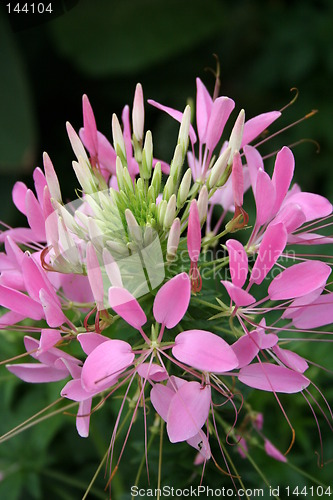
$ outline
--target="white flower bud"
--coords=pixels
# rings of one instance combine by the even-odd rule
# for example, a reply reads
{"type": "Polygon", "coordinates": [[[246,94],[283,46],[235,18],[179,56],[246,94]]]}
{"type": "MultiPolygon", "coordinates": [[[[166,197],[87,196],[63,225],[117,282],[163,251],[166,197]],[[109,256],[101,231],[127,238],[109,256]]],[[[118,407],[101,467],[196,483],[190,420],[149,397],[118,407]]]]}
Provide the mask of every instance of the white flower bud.
{"type": "Polygon", "coordinates": [[[211,189],[217,185],[218,185],[222,175],[226,168],[230,157],[231,148],[230,147],[226,148],[223,152],[218,158],[211,170],[211,172],[207,183],[208,187],[208,189],[211,189]]]}
{"type": "Polygon", "coordinates": [[[113,114],[112,119],[112,132],[113,138],[114,148],[118,156],[121,156],[122,159],[126,160],[126,150],[123,135],[119,121],[116,115],[117,114],[113,114]]]}
{"type": "Polygon", "coordinates": [[[167,205],[167,201],[162,199],[158,205],[157,209],[158,221],[161,226],[162,226],[164,221],[167,205]]]}
{"type": "Polygon", "coordinates": [[[178,144],[182,145],[183,154],[184,158],[188,147],[189,137],[189,133],[191,117],[191,108],[188,104],[184,111],[183,117],[181,123],[179,131],[178,140],[178,144]]]}
{"type": "Polygon", "coordinates": [[[169,200],[171,196],[174,192],[174,184],[173,180],[171,176],[169,176],[166,183],[164,187],[163,194],[163,199],[167,201],[169,200]]]}
{"type": "Polygon", "coordinates": [[[169,234],[167,242],[167,260],[170,261],[174,258],[177,252],[178,247],[180,239],[180,231],[181,227],[179,218],[176,218],[172,224],[169,234]]]}
{"type": "Polygon", "coordinates": [[[178,191],[177,200],[177,206],[178,208],[182,207],[187,198],[190,189],[192,177],[192,172],[190,168],[188,168],[184,175],[179,187],[178,191]]]}
{"type": "Polygon", "coordinates": [[[143,242],[142,230],[130,209],[126,209],[125,212],[125,216],[128,228],[129,234],[136,243],[141,246],[143,242]]]}
{"type": "Polygon", "coordinates": [[[197,203],[199,213],[200,221],[201,225],[204,222],[207,216],[208,204],[208,191],[206,185],[204,185],[200,191],[197,203]]]}
{"type": "Polygon", "coordinates": [[[176,197],[174,193],[169,200],[167,204],[164,221],[163,224],[164,229],[168,229],[172,224],[175,218],[176,212],[176,197]]]}
{"type": "Polygon", "coordinates": [[[142,86],[139,82],[136,87],[133,104],[132,116],[133,132],[137,141],[139,142],[143,140],[144,126],[144,103],[142,86]]]}
{"type": "Polygon", "coordinates": [[[157,162],[154,168],[153,176],[152,177],[151,184],[154,188],[156,196],[160,193],[161,183],[162,176],[161,167],[161,163],[159,162],[157,162]]]}
{"type": "Polygon", "coordinates": [[[142,163],[140,173],[141,177],[145,179],[150,179],[152,170],[153,154],[153,147],[152,136],[151,131],[148,130],[146,134],[145,139],[144,148],[142,154],[142,163]]]}
{"type": "Polygon", "coordinates": [[[239,151],[241,146],[243,136],[243,132],[245,119],[245,113],[244,109],[242,109],[239,114],[236,120],[230,136],[229,142],[229,146],[231,149],[230,155],[230,159],[229,164],[232,160],[232,158],[235,151],[239,151]]]}

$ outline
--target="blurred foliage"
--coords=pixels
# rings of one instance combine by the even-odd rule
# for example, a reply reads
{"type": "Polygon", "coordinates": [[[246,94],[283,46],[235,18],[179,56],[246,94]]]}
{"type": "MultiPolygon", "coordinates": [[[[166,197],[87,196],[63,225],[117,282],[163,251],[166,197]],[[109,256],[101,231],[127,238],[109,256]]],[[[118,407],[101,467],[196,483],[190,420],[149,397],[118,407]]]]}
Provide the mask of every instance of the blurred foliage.
{"type": "MultiPolygon", "coordinates": [[[[23,29],[11,30],[4,3],[0,12],[0,115],[1,219],[13,225],[21,222],[11,200],[11,188],[15,180],[24,180],[30,187],[32,169],[41,163],[42,151],[47,149],[56,167],[65,199],[72,199],[77,184],[70,165],[73,156],[65,130],[65,121],[69,119],[77,130],[82,124],[81,95],[87,93],[94,108],[99,129],[111,138],[111,112],[120,113],[125,102],[131,104],[136,82],[142,82],[145,95],[182,110],[188,98],[195,98],[195,76],[199,76],[212,91],[215,77],[205,68],[215,68],[214,52],[221,62],[221,93],[234,98],[238,110],[244,106],[248,118],[262,112],[281,108],[291,100],[290,88],[297,87],[300,93],[298,99],[272,128],[273,133],[317,108],[317,115],[268,142],[261,151],[269,153],[284,145],[307,139],[320,142],[320,154],[312,142],[304,142],[293,149],[296,159],[296,178],[303,189],[315,191],[333,199],[332,83],[333,79],[333,41],[332,34],[333,2],[329,0],[235,0],[231,2],[224,0],[100,0],[96,2],[80,0],[69,12],[51,21],[23,29]]],[[[108,446],[117,411],[108,400],[101,411],[92,416],[91,438],[84,440],[75,435],[74,417],[59,415],[18,435],[0,446],[0,469],[5,477],[0,483],[0,497],[7,500],[54,499],[80,499],[108,446]]],[[[2,402],[0,428],[5,432],[58,398],[61,385],[27,386],[16,380],[1,366],[0,398],[2,402]]],[[[283,397],[288,415],[297,431],[296,442],[289,461],[327,484],[331,480],[332,464],[319,469],[315,452],[320,447],[311,412],[301,396],[283,397]]],[[[180,486],[200,483],[200,472],[192,466],[194,454],[185,443],[164,447],[162,483],[180,486]]],[[[134,483],[138,466],[143,456],[141,413],[134,427],[119,470],[113,481],[113,498],[120,500],[129,498],[129,485],[134,483]]],[[[147,106],[146,128],[153,130],[155,155],[170,160],[178,128],[174,121],[147,106]]],[[[290,432],[273,396],[263,394],[252,403],[265,414],[265,431],[270,439],[282,449],[288,449],[290,432]]],[[[314,485],[312,480],[300,475],[293,467],[271,460],[260,450],[253,450],[253,457],[274,485],[314,485]]],[[[330,369],[332,364],[326,344],[302,343],[301,350],[303,355],[330,369]]],[[[5,338],[0,332],[1,360],[22,353],[22,334],[16,333],[5,338]]],[[[239,457],[231,454],[246,486],[260,488],[262,483],[255,470],[239,457]]],[[[211,487],[231,486],[231,482],[210,463],[205,471],[205,483],[211,487]]],[[[333,401],[333,390],[324,373],[314,366],[310,370],[329,401],[333,401]]],[[[103,466],[89,498],[106,498],[103,466]]],[[[333,444],[327,424],[321,419],[327,460],[333,456],[333,444]]],[[[156,486],[158,436],[151,453],[151,485],[156,486]]],[[[119,454],[123,436],[115,450],[119,454]]],[[[147,484],[144,471],[141,482],[147,484]]]]}

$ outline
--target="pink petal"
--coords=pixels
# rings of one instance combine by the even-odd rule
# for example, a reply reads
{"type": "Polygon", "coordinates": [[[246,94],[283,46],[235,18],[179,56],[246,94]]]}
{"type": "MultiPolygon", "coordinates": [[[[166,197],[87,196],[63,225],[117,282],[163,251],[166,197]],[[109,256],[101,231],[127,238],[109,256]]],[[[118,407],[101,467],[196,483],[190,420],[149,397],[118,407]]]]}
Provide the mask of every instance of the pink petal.
{"type": "Polygon", "coordinates": [[[260,349],[267,349],[271,348],[276,345],[279,339],[277,335],[264,333],[263,329],[259,329],[251,333],[252,334],[256,341],[256,342],[260,349]]]}
{"type": "Polygon", "coordinates": [[[235,106],[235,104],[233,100],[227,97],[222,96],[217,98],[213,103],[208,123],[206,134],[206,142],[207,148],[211,151],[213,151],[220,139],[224,128],[227,121],[231,113],[235,106]]]}
{"type": "Polygon", "coordinates": [[[227,291],[231,299],[236,305],[241,307],[243,306],[247,306],[254,303],[256,300],[252,295],[241,288],[228,281],[224,280],[221,280],[222,285],[223,284],[227,291]]]}
{"type": "Polygon", "coordinates": [[[135,356],[130,345],[126,342],[112,339],[97,346],[88,356],[82,368],[82,385],[84,389],[91,392],[95,392],[97,390],[102,390],[114,384],[120,375],[126,368],[132,364],[135,356]]]}
{"type": "MultiPolygon", "coordinates": [[[[127,104],[123,109],[122,114],[123,130],[123,134],[126,151],[126,154],[127,158],[129,164],[130,160],[133,156],[133,150],[131,138],[130,114],[129,106],[127,104]]],[[[130,167],[129,170],[130,172],[130,167]]]]}
{"type": "Polygon", "coordinates": [[[98,156],[101,166],[106,169],[112,174],[115,175],[116,173],[116,153],[110,142],[108,140],[101,132],[97,131],[98,145],[98,156]]]}
{"type": "Polygon", "coordinates": [[[10,236],[7,236],[5,242],[5,248],[7,256],[9,257],[11,261],[19,266],[17,267],[21,267],[25,254],[21,249],[10,236]]]}
{"type": "Polygon", "coordinates": [[[276,345],[273,347],[273,351],[284,364],[289,368],[297,372],[304,373],[308,368],[308,363],[302,357],[295,353],[289,350],[283,349],[276,345]]]}
{"type": "Polygon", "coordinates": [[[200,454],[204,460],[209,460],[211,457],[211,452],[208,439],[204,432],[201,429],[196,435],[186,440],[188,444],[194,448],[199,451],[200,454]]]}
{"type": "Polygon", "coordinates": [[[44,311],[46,321],[51,328],[59,327],[68,320],[62,311],[60,306],[58,304],[49,293],[49,292],[42,288],[39,293],[39,299],[44,311]]]}
{"type": "Polygon", "coordinates": [[[94,392],[87,391],[82,387],[81,378],[76,378],[78,379],[71,380],[65,385],[61,392],[61,396],[71,400],[79,402],[84,401],[90,398],[98,392],[98,390],[94,392]]]}
{"type": "Polygon", "coordinates": [[[54,367],[49,366],[38,363],[23,363],[25,364],[7,365],[6,364],[6,368],[12,373],[21,379],[26,382],[33,383],[41,383],[57,381],[64,379],[68,376],[68,370],[60,370],[54,367]]]}
{"type": "Polygon", "coordinates": [[[276,195],[273,211],[274,214],[278,212],[290,186],[291,181],[293,177],[294,171],[294,167],[295,163],[293,154],[291,150],[287,147],[283,147],[277,155],[274,168],[272,179],[273,184],[275,189],[276,195]]]}
{"type": "Polygon", "coordinates": [[[83,116],[85,135],[85,145],[90,153],[91,157],[96,157],[98,153],[97,129],[94,114],[90,103],[88,97],[84,93],[82,100],[83,112],[83,116]]]}
{"type": "Polygon", "coordinates": [[[66,297],[71,300],[82,303],[93,302],[94,300],[91,289],[89,285],[89,281],[87,276],[74,274],[69,274],[65,275],[63,273],[60,277],[60,284],[66,297]]]}
{"type": "Polygon", "coordinates": [[[277,119],[282,115],[279,111],[273,111],[258,115],[252,118],[245,122],[244,126],[243,137],[241,147],[242,147],[250,143],[254,139],[260,135],[268,127],[277,119]]]}
{"type": "Polygon", "coordinates": [[[299,192],[292,195],[287,198],[288,203],[294,203],[299,205],[304,213],[306,218],[306,222],[319,218],[326,217],[332,213],[332,205],[327,199],[322,196],[316,194],[305,192],[299,192]]]}
{"type": "Polygon", "coordinates": [[[28,190],[27,186],[22,182],[19,181],[14,184],[14,186],[12,190],[12,198],[15,205],[18,210],[25,215],[26,215],[26,209],[25,200],[26,194],[28,190]]]}
{"type": "Polygon", "coordinates": [[[78,335],[77,338],[80,343],[81,347],[85,353],[86,354],[88,355],[101,344],[105,342],[110,340],[110,338],[100,334],[90,332],[86,332],[78,335]]]}
{"type": "Polygon", "coordinates": [[[187,245],[190,258],[192,262],[197,262],[199,258],[201,245],[201,229],[200,220],[197,202],[196,200],[192,200],[190,207],[188,223],[187,241],[187,245]]]}
{"type": "Polygon", "coordinates": [[[6,238],[10,236],[15,242],[22,243],[26,243],[35,242],[36,240],[36,236],[34,232],[29,228],[13,228],[15,229],[10,229],[2,232],[1,234],[0,232],[0,242],[3,242],[6,238]]]}
{"type": "Polygon", "coordinates": [[[36,320],[41,320],[44,316],[43,309],[41,305],[28,296],[16,290],[0,285],[0,305],[14,312],[26,317],[36,320]]]}
{"type": "Polygon", "coordinates": [[[256,224],[260,226],[266,223],[271,217],[273,207],[275,200],[275,188],[268,174],[263,170],[259,169],[257,174],[257,178],[255,192],[256,209],[257,213],[256,220],[256,224]]]}
{"type": "Polygon", "coordinates": [[[172,443],[177,442],[184,441],[193,437],[199,432],[207,419],[209,413],[211,398],[211,390],[209,386],[202,387],[200,383],[193,381],[185,384],[178,390],[172,399],[170,405],[167,418],[167,431],[169,438],[172,443]]]}
{"type": "Polygon", "coordinates": [[[229,258],[229,264],[230,272],[232,283],[238,287],[242,287],[246,280],[248,272],[248,259],[247,254],[242,244],[236,240],[230,239],[226,241],[226,246],[228,250],[229,258]]]}
{"type": "Polygon", "coordinates": [[[40,351],[40,341],[37,340],[29,336],[24,336],[24,344],[27,351],[33,358],[37,359],[42,363],[46,365],[52,366],[62,370],[65,369],[69,370],[63,366],[63,360],[67,361],[69,364],[73,364],[78,365],[81,361],[59,349],[54,347],[44,351],[40,351]],[[60,359],[62,360],[58,368],[56,365],[60,359]]]}
{"type": "Polygon", "coordinates": [[[76,420],[76,426],[78,433],[81,437],[88,437],[89,433],[89,428],[91,408],[92,401],[93,400],[89,399],[88,400],[80,402],[76,420]]]}
{"type": "Polygon", "coordinates": [[[191,285],[189,276],[185,272],[177,275],[163,285],[157,293],[154,301],[153,310],[154,317],[158,323],[163,324],[169,329],[171,329],[181,321],[187,310],[190,301],[191,293],[191,285]]]}
{"type": "Polygon", "coordinates": [[[143,378],[151,380],[156,382],[160,382],[167,379],[168,378],[168,374],[166,370],[161,366],[154,363],[149,363],[145,362],[147,363],[141,363],[139,366],[137,371],[139,375],[143,378]]]}
{"type": "Polygon", "coordinates": [[[46,241],[45,228],[45,222],[43,214],[41,207],[32,191],[28,189],[25,199],[26,213],[29,225],[39,241],[46,241]]]}
{"type": "Polygon", "coordinates": [[[98,309],[104,309],[104,294],[103,279],[102,274],[97,255],[95,249],[90,241],[89,241],[86,248],[86,257],[87,273],[90,286],[98,309]]]}
{"type": "Polygon", "coordinates": [[[223,373],[232,370],[238,366],[238,360],[232,348],[220,337],[208,331],[202,330],[188,330],[177,335],[175,339],[175,344],[172,349],[173,356],[180,361],[194,368],[204,371],[218,373],[223,373]]]}
{"type": "Polygon", "coordinates": [[[264,447],[267,454],[268,455],[277,460],[281,462],[287,462],[287,458],[268,440],[266,438],[265,441],[264,447]]]}
{"type": "MultiPolygon", "coordinates": [[[[151,99],[148,99],[148,103],[153,106],[160,110],[165,112],[170,116],[180,123],[181,123],[183,117],[183,113],[179,111],[169,107],[163,105],[151,99]]],[[[192,125],[190,125],[189,134],[190,139],[192,144],[196,144],[197,138],[194,129],[192,125]]]]}
{"type": "MultiPolygon", "coordinates": [[[[303,225],[306,220],[306,218],[303,211],[299,205],[293,203],[289,203],[284,205],[280,211],[273,220],[271,224],[275,224],[280,222],[283,223],[288,234],[288,235],[294,231],[298,228],[303,225]]],[[[289,236],[288,239],[289,242],[289,236]]]]}
{"type": "Polygon", "coordinates": [[[175,394],[175,391],[171,389],[171,388],[161,384],[155,384],[152,389],[150,393],[150,397],[151,403],[156,411],[165,422],[167,421],[168,412],[170,407],[171,401],[175,394]]]}
{"type": "Polygon", "coordinates": [[[242,368],[250,363],[255,357],[259,353],[259,348],[254,340],[251,335],[244,335],[238,339],[231,347],[233,350],[238,360],[238,368],[242,368]]]}
{"type": "Polygon", "coordinates": [[[293,265],[286,269],[274,278],[268,288],[269,297],[273,300],[286,300],[303,296],[314,291],[325,284],[331,272],[330,266],[320,261],[308,261],[293,265]]]}
{"type": "Polygon", "coordinates": [[[252,187],[253,193],[255,193],[255,188],[257,179],[258,171],[260,170],[264,170],[264,165],[263,160],[259,152],[253,147],[249,146],[244,146],[244,153],[246,158],[247,164],[249,170],[249,174],[252,187]]]}
{"type": "Polygon", "coordinates": [[[310,382],[306,377],[299,373],[284,367],[275,365],[268,363],[255,363],[242,368],[239,373],[239,380],[246,385],[256,389],[272,392],[293,393],[299,392],[308,386],[310,382]]]}
{"type": "Polygon", "coordinates": [[[92,392],[89,392],[84,389],[83,389],[80,377],[69,381],[63,388],[60,393],[61,397],[64,397],[78,402],[83,401],[88,399],[92,396],[92,392]]]}
{"type": "Polygon", "coordinates": [[[295,317],[293,321],[293,325],[297,328],[302,329],[310,329],[319,327],[327,325],[333,323],[333,293],[327,293],[319,297],[310,304],[299,309],[299,314],[295,317]]]}
{"type": "Polygon", "coordinates": [[[197,128],[199,139],[201,144],[204,144],[206,140],[206,135],[207,127],[213,104],[213,101],[210,95],[205,86],[199,78],[196,78],[196,85],[197,89],[196,100],[196,112],[197,128]]]}
{"type": "Polygon", "coordinates": [[[35,300],[39,302],[39,295],[41,288],[45,289],[48,293],[58,305],[60,305],[60,301],[56,294],[54,289],[49,280],[45,271],[37,264],[32,256],[25,254],[23,258],[21,263],[23,275],[24,280],[26,289],[30,297],[35,300]]]}
{"type": "Polygon", "coordinates": [[[38,201],[41,208],[42,209],[43,208],[43,204],[44,190],[47,185],[46,179],[42,170],[38,167],[34,169],[33,175],[34,183],[38,201]]]}
{"type": "Polygon", "coordinates": [[[302,232],[304,233],[299,233],[291,235],[288,236],[288,243],[293,244],[308,245],[312,245],[317,244],[315,245],[326,244],[332,244],[333,242],[333,238],[331,237],[326,237],[320,234],[318,234],[310,232],[302,232]]]}
{"type": "Polygon", "coordinates": [[[138,330],[146,323],[147,319],[145,314],[141,307],[137,301],[130,292],[123,288],[117,287],[111,287],[109,290],[109,302],[112,309],[120,316],[130,325],[138,330]]]}
{"type": "Polygon", "coordinates": [[[8,311],[7,313],[3,314],[0,318],[0,328],[4,327],[5,326],[12,325],[21,321],[27,317],[25,316],[12,311],[8,311]]]}
{"type": "Polygon", "coordinates": [[[62,338],[60,331],[52,329],[42,329],[40,339],[38,351],[41,353],[49,350],[49,349],[53,348],[55,344],[56,344],[63,339],[62,338]]]}
{"type": "Polygon", "coordinates": [[[122,287],[123,287],[123,285],[121,275],[118,264],[117,263],[110,252],[105,248],[103,250],[103,260],[106,272],[110,281],[113,286],[122,287]]]}
{"type": "Polygon", "coordinates": [[[263,281],[282,253],[287,243],[287,232],[282,222],[277,224],[268,226],[265,232],[259,248],[258,255],[252,270],[250,281],[259,285],[263,281]]]}
{"type": "Polygon", "coordinates": [[[241,207],[243,204],[244,185],[243,168],[240,154],[237,150],[233,157],[233,162],[231,178],[232,182],[233,197],[235,205],[241,207]]]}
{"type": "Polygon", "coordinates": [[[283,313],[282,318],[285,319],[292,319],[298,315],[302,309],[302,307],[312,303],[313,302],[320,296],[323,291],[324,287],[321,287],[316,290],[310,293],[296,299],[292,302],[290,306],[287,307],[283,313]]]}

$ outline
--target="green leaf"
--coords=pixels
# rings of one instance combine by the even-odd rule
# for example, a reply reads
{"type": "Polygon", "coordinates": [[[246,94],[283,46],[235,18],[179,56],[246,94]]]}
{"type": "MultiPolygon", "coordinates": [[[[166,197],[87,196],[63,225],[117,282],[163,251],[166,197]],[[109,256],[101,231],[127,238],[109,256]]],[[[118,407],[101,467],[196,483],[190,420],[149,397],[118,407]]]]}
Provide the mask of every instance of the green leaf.
{"type": "Polygon", "coordinates": [[[28,167],[33,163],[36,138],[35,118],[29,90],[28,83],[19,52],[16,46],[14,34],[11,31],[6,20],[0,12],[0,67],[2,68],[0,82],[0,170],[8,173],[28,167]]]}
{"type": "Polygon", "coordinates": [[[99,0],[97,9],[95,2],[81,1],[79,6],[64,16],[52,22],[51,29],[54,41],[61,53],[82,70],[97,77],[113,74],[130,74],[184,52],[210,38],[221,28],[221,21],[224,17],[221,5],[217,0],[206,0],[203,5],[202,0],[143,0],[139,2],[135,0],[99,0]]]}

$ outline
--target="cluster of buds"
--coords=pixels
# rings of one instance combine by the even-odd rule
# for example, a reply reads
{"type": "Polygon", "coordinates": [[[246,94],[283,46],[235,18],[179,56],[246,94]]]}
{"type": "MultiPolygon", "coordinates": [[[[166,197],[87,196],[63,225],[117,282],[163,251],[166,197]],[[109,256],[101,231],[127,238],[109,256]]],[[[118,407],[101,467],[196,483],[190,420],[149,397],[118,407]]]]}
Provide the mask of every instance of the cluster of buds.
{"type": "MultiPolygon", "coordinates": [[[[152,132],[144,130],[144,101],[141,84],[136,86],[131,121],[129,106],[123,109],[121,125],[116,115],[112,117],[113,146],[97,128],[93,111],[87,96],[83,96],[83,127],[78,133],[67,123],[67,131],[76,159],[72,164],[79,184],[78,199],[64,205],[57,175],[48,154],[44,153],[44,172],[37,167],[34,172],[35,194],[19,181],[13,188],[13,202],[27,218],[29,228],[8,228],[0,234],[4,249],[0,262],[0,305],[7,309],[0,319],[0,328],[9,330],[24,329],[25,318],[33,319],[35,336],[25,336],[25,348],[34,363],[13,363],[6,365],[9,371],[26,382],[41,383],[65,380],[60,396],[78,402],[76,424],[79,435],[87,438],[96,396],[108,399],[118,391],[124,396],[112,433],[110,455],[112,463],[115,441],[125,406],[129,400],[133,411],[127,436],[138,412],[143,409],[145,421],[150,418],[145,406],[152,404],[155,427],[166,421],[166,431],[172,443],[185,441],[197,451],[196,465],[212,459],[219,469],[214,436],[221,450],[221,432],[227,433],[242,456],[247,456],[249,444],[261,441],[267,454],[280,461],[288,460],[263,433],[263,418],[248,406],[244,409],[246,425],[237,426],[243,402],[242,386],[273,393],[280,404],[278,393],[301,393],[311,407],[309,362],[294,351],[280,346],[292,342],[299,332],[320,335],[317,329],[333,323],[333,295],[329,287],[330,265],[315,256],[289,252],[290,245],[324,245],[333,243],[333,238],[317,232],[332,215],[332,204],[322,196],[304,192],[293,182],[294,160],[291,150],[285,146],[277,153],[272,177],[266,172],[263,159],[255,145],[249,146],[282,114],[275,110],[245,121],[244,109],[239,112],[229,137],[221,143],[225,126],[235,106],[234,100],[223,96],[212,99],[202,81],[197,78],[196,133],[191,123],[191,109],[188,105],[183,113],[150,100],[150,104],[165,112],[180,123],[178,138],[171,162],[154,158],[152,132]],[[244,195],[249,188],[253,191],[256,207],[256,220],[250,221],[244,206],[244,195]],[[126,323],[131,334],[128,342],[116,335],[119,322],[126,323]],[[235,422],[225,423],[224,408],[229,405],[235,412],[235,422]],[[222,214],[212,229],[216,204],[222,206],[222,214]],[[244,243],[229,237],[244,228],[244,243]],[[71,355],[71,346],[80,347],[81,355],[71,355]],[[223,249],[223,256],[216,255],[217,244],[223,249]],[[212,319],[209,330],[200,327],[212,319]],[[215,271],[225,271],[223,280],[215,271]]],[[[316,403],[331,427],[330,416],[316,403]]],[[[293,426],[284,412],[285,417],[295,437],[293,426]]],[[[114,469],[118,469],[124,446],[114,469]]],[[[227,461],[225,467],[234,483],[227,461]]]]}

